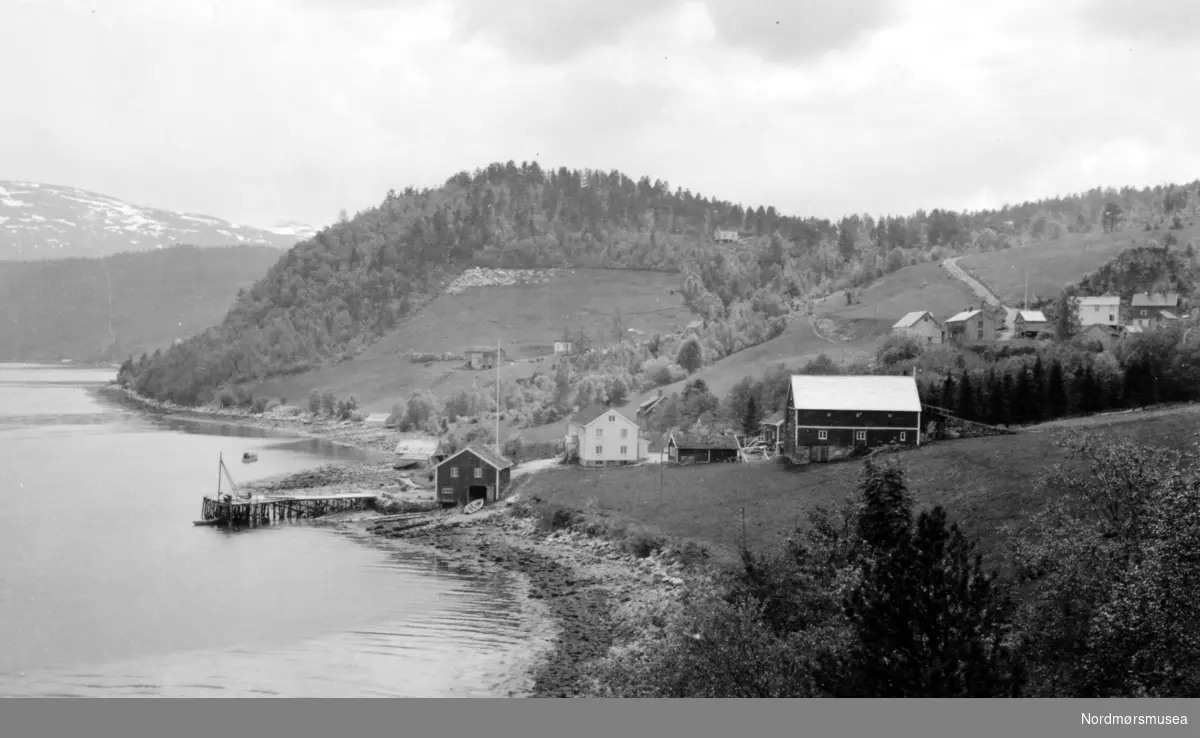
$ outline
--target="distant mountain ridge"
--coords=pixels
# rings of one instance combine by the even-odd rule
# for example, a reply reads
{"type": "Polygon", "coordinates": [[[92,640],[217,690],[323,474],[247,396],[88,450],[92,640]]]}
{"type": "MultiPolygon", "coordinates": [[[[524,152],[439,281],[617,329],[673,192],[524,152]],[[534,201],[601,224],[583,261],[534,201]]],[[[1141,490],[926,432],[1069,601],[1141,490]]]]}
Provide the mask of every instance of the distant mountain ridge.
{"type": "Polygon", "coordinates": [[[126,252],[141,252],[182,244],[202,247],[239,245],[287,248],[314,235],[319,229],[293,222],[283,223],[269,229],[238,225],[216,217],[138,206],[116,198],[68,186],[0,180],[0,260],[40,260],[78,257],[93,258],[126,252]]]}
{"type": "Polygon", "coordinates": [[[34,261],[0,261],[0,360],[56,360],[61,359],[118,361],[132,354],[168,348],[176,339],[184,339],[222,319],[240,291],[251,287],[281,258],[278,249],[265,246],[202,247],[178,246],[145,252],[119,254],[103,259],[46,259],[34,261]]]}

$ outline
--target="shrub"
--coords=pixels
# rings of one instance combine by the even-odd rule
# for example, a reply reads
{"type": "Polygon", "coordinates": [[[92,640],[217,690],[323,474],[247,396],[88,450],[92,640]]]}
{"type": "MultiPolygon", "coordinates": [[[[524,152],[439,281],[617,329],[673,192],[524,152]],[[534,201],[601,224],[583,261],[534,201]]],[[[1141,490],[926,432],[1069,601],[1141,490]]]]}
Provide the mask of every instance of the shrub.
{"type": "Polygon", "coordinates": [[[222,408],[232,408],[236,403],[236,399],[234,393],[227,389],[219,391],[217,399],[222,408]]]}
{"type": "Polygon", "coordinates": [[[259,397],[253,400],[251,408],[253,413],[257,414],[261,414],[265,412],[267,408],[267,398],[259,397]]]}
{"type": "Polygon", "coordinates": [[[643,530],[635,532],[625,537],[621,544],[622,550],[638,558],[646,558],[663,548],[662,540],[643,530]]]}

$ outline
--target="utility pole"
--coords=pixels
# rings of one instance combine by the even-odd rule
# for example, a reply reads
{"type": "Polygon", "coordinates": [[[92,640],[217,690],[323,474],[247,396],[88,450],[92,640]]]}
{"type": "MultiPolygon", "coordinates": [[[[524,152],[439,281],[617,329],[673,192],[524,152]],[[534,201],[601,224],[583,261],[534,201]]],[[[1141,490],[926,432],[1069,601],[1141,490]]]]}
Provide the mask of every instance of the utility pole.
{"type": "Polygon", "coordinates": [[[1026,269],[1024,306],[1022,310],[1028,310],[1028,269],[1026,269]]]}

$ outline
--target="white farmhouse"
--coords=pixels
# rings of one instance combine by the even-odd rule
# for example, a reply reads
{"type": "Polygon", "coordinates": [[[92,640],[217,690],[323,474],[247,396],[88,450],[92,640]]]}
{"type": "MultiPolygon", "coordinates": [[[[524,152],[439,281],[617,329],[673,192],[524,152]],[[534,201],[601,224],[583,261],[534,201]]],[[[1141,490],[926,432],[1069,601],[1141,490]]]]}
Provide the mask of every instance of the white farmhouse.
{"type": "Polygon", "coordinates": [[[1090,296],[1076,298],[1081,329],[1093,325],[1101,325],[1115,327],[1120,325],[1120,296],[1104,295],[1106,296],[1090,296]]]}
{"type": "Polygon", "coordinates": [[[648,443],[642,438],[640,426],[618,409],[597,404],[593,404],[575,413],[567,422],[566,447],[568,451],[577,453],[579,461],[583,466],[611,466],[631,464],[646,458],[648,443]]]}

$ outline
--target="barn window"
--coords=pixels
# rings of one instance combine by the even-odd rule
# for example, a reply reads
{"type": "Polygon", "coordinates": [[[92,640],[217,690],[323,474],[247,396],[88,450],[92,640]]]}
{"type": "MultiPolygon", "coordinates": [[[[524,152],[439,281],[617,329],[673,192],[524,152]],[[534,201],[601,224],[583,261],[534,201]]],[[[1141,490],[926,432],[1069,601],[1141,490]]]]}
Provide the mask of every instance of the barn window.
{"type": "Polygon", "coordinates": [[[906,441],[906,434],[905,432],[901,432],[899,436],[899,439],[901,442],[906,441]]]}
{"type": "Polygon", "coordinates": [[[603,437],[602,436],[602,428],[597,428],[595,434],[597,438],[603,437]]]}
{"type": "Polygon", "coordinates": [[[620,454],[624,455],[627,454],[627,446],[621,446],[620,449],[620,454]]]}
{"type": "Polygon", "coordinates": [[[621,429],[620,436],[622,439],[626,438],[628,433],[628,429],[621,429]]]}
{"type": "Polygon", "coordinates": [[[481,467],[476,467],[474,470],[474,477],[477,479],[482,478],[482,473],[483,471],[481,467]]]}
{"type": "Polygon", "coordinates": [[[459,469],[455,467],[451,467],[450,474],[451,478],[459,478],[459,469]]]}
{"type": "Polygon", "coordinates": [[[866,440],[866,431],[862,430],[856,432],[856,440],[866,440]]]}
{"type": "Polygon", "coordinates": [[[857,413],[856,412],[856,417],[861,417],[861,412],[857,413]]]}
{"type": "Polygon", "coordinates": [[[891,413],[890,412],[887,416],[888,418],[892,418],[893,417],[891,413]]]}
{"type": "Polygon", "coordinates": [[[444,487],[442,490],[442,497],[453,497],[454,493],[454,489],[451,487],[444,487]]]}
{"type": "Polygon", "coordinates": [[[608,417],[608,421],[611,422],[615,422],[615,415],[609,415],[608,417]]]}
{"type": "Polygon", "coordinates": [[[602,451],[602,446],[596,446],[595,449],[595,453],[600,456],[603,452],[602,451]]]}
{"type": "Polygon", "coordinates": [[[828,431],[824,430],[818,430],[818,440],[827,440],[828,436],[828,431]]]}

